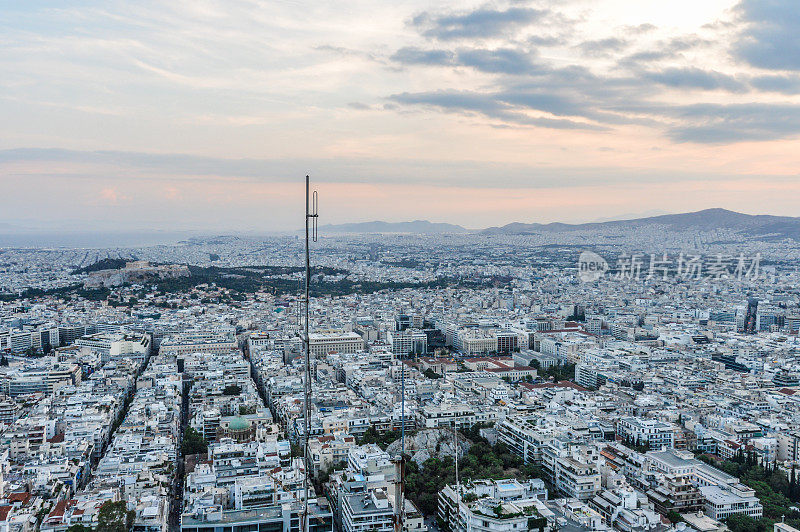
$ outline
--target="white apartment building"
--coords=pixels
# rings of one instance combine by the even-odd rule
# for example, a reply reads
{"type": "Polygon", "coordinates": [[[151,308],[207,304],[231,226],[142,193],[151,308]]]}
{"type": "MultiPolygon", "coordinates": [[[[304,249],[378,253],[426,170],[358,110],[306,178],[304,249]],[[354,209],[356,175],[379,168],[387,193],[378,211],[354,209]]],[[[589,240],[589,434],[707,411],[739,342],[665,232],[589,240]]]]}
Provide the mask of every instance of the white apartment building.
{"type": "Polygon", "coordinates": [[[514,532],[543,529],[554,515],[545,506],[536,493],[526,494],[525,487],[513,481],[497,481],[497,485],[491,485],[492,481],[477,481],[470,485],[461,486],[458,494],[454,486],[447,486],[440,492],[437,516],[451,532],[514,532]]]}
{"type": "Polygon", "coordinates": [[[345,532],[391,532],[393,528],[393,509],[389,502],[387,491],[383,489],[375,489],[365,493],[345,494],[341,497],[342,509],[342,525],[345,532]]]}
{"type": "Polygon", "coordinates": [[[427,353],[427,336],[422,331],[411,329],[407,329],[403,331],[387,331],[387,341],[392,347],[392,353],[403,358],[411,353],[423,355],[427,353]]]}
{"type": "Polygon", "coordinates": [[[631,442],[641,444],[648,444],[651,449],[658,450],[664,448],[674,448],[674,429],[671,424],[656,420],[631,417],[626,417],[618,420],[616,429],[618,435],[625,439],[629,439],[631,442]]]}
{"type": "Polygon", "coordinates": [[[354,332],[349,332],[333,330],[327,331],[318,331],[313,333],[309,333],[309,349],[311,354],[316,356],[332,353],[356,353],[365,350],[365,343],[362,337],[354,332]]]}
{"type": "Polygon", "coordinates": [[[140,361],[144,361],[150,353],[151,345],[151,338],[149,334],[139,334],[127,333],[98,333],[82,337],[76,340],[75,344],[89,350],[99,353],[101,357],[101,362],[105,363],[111,360],[124,359],[126,358],[140,361]]]}
{"type": "Polygon", "coordinates": [[[756,496],[754,490],[742,484],[737,484],[733,486],[704,486],[699,488],[705,500],[705,513],[713,519],[724,520],[734,514],[744,514],[754,518],[760,518],[763,514],[763,507],[756,496]]]}

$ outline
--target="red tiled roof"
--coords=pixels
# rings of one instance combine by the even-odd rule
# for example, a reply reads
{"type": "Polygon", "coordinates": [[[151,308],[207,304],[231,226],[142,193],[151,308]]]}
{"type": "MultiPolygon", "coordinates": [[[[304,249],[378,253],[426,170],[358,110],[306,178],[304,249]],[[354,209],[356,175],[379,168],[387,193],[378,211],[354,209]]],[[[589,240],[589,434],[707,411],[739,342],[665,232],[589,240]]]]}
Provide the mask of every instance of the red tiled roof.
{"type": "Polygon", "coordinates": [[[14,502],[20,502],[24,504],[31,498],[31,494],[27,492],[17,492],[15,493],[10,493],[8,497],[9,502],[13,503],[14,502]]]}
{"type": "Polygon", "coordinates": [[[59,517],[63,517],[66,509],[67,501],[65,500],[60,500],[49,514],[48,513],[48,518],[59,517]]]}
{"type": "Polygon", "coordinates": [[[64,433],[58,433],[60,434],[56,434],[53,438],[46,440],[50,443],[63,443],[64,441],[64,433]]]}

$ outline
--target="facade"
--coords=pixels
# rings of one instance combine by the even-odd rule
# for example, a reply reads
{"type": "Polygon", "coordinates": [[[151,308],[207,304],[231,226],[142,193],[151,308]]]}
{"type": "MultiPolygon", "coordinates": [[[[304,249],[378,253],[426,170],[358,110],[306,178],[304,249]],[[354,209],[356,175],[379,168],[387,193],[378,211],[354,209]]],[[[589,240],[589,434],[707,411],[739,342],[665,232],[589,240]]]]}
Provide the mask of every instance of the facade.
{"type": "Polygon", "coordinates": [[[319,331],[309,334],[309,347],[311,355],[320,356],[330,353],[356,353],[364,350],[365,346],[364,339],[355,332],[333,331],[319,331]]]}
{"type": "Polygon", "coordinates": [[[346,495],[342,497],[342,520],[344,532],[360,532],[364,531],[393,532],[393,508],[389,503],[389,499],[386,491],[381,489],[375,489],[364,493],[346,495]]]}
{"type": "Polygon", "coordinates": [[[652,449],[658,450],[664,448],[674,448],[674,429],[672,425],[664,422],[650,419],[642,419],[630,417],[626,417],[620,419],[617,423],[617,433],[620,437],[633,443],[643,445],[647,444],[652,449]]]}
{"type": "Polygon", "coordinates": [[[743,514],[755,518],[760,518],[763,514],[763,508],[753,489],[740,484],[729,487],[713,486],[702,486],[700,490],[705,500],[704,508],[706,515],[718,520],[724,520],[734,514],[743,514]]]}

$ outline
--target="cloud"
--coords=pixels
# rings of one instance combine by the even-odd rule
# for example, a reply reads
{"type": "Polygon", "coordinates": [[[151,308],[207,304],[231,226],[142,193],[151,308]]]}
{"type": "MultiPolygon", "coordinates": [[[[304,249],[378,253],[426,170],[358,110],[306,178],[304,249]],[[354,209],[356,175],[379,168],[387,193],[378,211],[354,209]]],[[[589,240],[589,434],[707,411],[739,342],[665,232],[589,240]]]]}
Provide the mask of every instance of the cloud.
{"type": "Polygon", "coordinates": [[[752,65],[760,68],[780,70],[800,70],[800,11],[797,0],[742,0],[735,9],[741,19],[746,25],[740,36],[740,41],[734,45],[734,52],[752,65]]]}
{"type": "Polygon", "coordinates": [[[407,65],[411,64],[432,65],[445,65],[452,64],[454,56],[453,52],[445,50],[429,49],[424,49],[413,47],[403,47],[396,52],[389,58],[393,61],[407,65]]]}
{"type": "Polygon", "coordinates": [[[626,48],[630,44],[627,40],[614,37],[586,41],[576,46],[586,55],[596,57],[608,55],[613,52],[618,52],[626,48]]]}
{"type": "Polygon", "coordinates": [[[446,90],[429,92],[413,93],[407,92],[393,95],[389,98],[397,103],[416,105],[426,105],[448,110],[479,112],[488,116],[496,116],[506,110],[505,106],[494,100],[491,96],[477,92],[446,90]]]}
{"type": "MultiPolygon", "coordinates": [[[[422,13],[413,20],[423,38],[445,41],[449,39],[473,38],[474,46],[438,44],[435,48],[400,48],[391,58],[395,63],[467,68],[492,76],[477,83],[427,90],[396,92],[387,98],[390,103],[401,107],[421,107],[472,116],[482,116],[501,123],[490,124],[497,127],[531,126],[564,129],[608,130],[612,126],[639,125],[660,130],[675,142],[716,143],[780,139],[800,134],[795,117],[799,106],[759,102],[757,91],[800,94],[800,78],[787,75],[764,76],[741,71],[723,72],[711,67],[709,62],[689,63],[686,57],[691,53],[704,52],[715,45],[708,33],[722,30],[703,28],[701,34],[689,33],[652,40],[649,35],[659,29],[649,23],[625,28],[625,35],[586,39],[579,27],[569,39],[582,54],[572,58],[558,54],[551,59],[536,52],[537,43],[563,45],[570,41],[563,37],[520,36],[518,30],[541,20],[560,20],[570,24],[563,14],[525,8],[495,9],[483,7],[470,12],[443,14],[422,13]],[[750,104],[699,103],[689,106],[684,103],[688,97],[697,102],[703,92],[753,95],[750,104]],[[618,60],[612,70],[597,69],[594,59],[624,53],[631,49],[635,52],[618,60]],[[481,46],[480,38],[493,37],[495,46],[481,46]],[[684,101],[675,101],[675,92],[680,92],[684,101]]],[[[743,0],[738,9],[747,11],[750,16],[774,14],[781,4],[778,0],[768,0],[768,8],[752,6],[751,0],[743,0]]]]}
{"type": "Polygon", "coordinates": [[[531,36],[527,38],[527,42],[533,46],[542,47],[551,47],[556,46],[563,45],[567,43],[567,39],[561,36],[531,36]]]}
{"type": "Polygon", "coordinates": [[[763,91],[774,92],[791,95],[800,94],[800,76],[794,75],[764,75],[754,77],[751,81],[752,86],[763,91]]]}
{"type": "Polygon", "coordinates": [[[678,106],[665,110],[665,113],[688,122],[686,125],[669,128],[669,136],[678,142],[719,143],[771,140],[798,136],[800,132],[800,105],[759,103],[741,104],[718,104],[704,103],[685,106],[678,106]]]}
{"type": "Polygon", "coordinates": [[[456,14],[434,15],[428,12],[424,12],[413,18],[412,23],[422,30],[423,35],[441,40],[487,38],[508,36],[512,32],[521,27],[540,20],[548,14],[547,10],[519,7],[514,7],[504,10],[500,10],[484,7],[470,12],[456,14]]]}
{"type": "Polygon", "coordinates": [[[459,50],[457,54],[458,64],[476,69],[483,72],[515,75],[532,74],[537,68],[533,61],[533,54],[517,49],[503,48],[494,50],[480,49],[469,49],[459,50]]]}
{"type": "Polygon", "coordinates": [[[671,52],[662,50],[658,51],[652,50],[654,51],[642,51],[634,53],[623,58],[619,61],[619,65],[624,68],[638,68],[641,63],[650,64],[675,57],[675,54],[671,52]]]}
{"type": "Polygon", "coordinates": [[[534,110],[546,112],[558,116],[573,116],[579,113],[569,112],[575,108],[573,103],[559,97],[548,95],[528,95],[509,93],[483,93],[451,90],[416,93],[404,93],[392,95],[391,99],[401,104],[434,107],[445,111],[466,114],[481,114],[487,117],[515,124],[558,129],[578,129],[604,131],[605,127],[573,120],[531,116],[525,112],[534,110]]]}
{"type": "Polygon", "coordinates": [[[708,71],[692,67],[683,68],[669,68],[659,71],[642,72],[642,77],[670,87],[709,90],[725,90],[731,92],[743,92],[747,90],[746,84],[728,75],[713,71],[708,71]]]}
{"type": "Polygon", "coordinates": [[[649,23],[645,23],[637,25],[629,25],[624,27],[625,33],[629,35],[639,35],[651,32],[657,29],[657,26],[649,23]]]}

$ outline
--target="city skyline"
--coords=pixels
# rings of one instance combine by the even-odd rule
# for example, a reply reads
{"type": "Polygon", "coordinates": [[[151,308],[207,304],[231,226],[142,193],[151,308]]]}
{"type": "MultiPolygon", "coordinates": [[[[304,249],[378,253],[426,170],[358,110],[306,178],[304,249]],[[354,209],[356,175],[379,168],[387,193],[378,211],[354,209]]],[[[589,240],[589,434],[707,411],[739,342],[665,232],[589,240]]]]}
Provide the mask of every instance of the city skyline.
{"type": "Polygon", "coordinates": [[[376,9],[369,3],[351,3],[345,10],[301,2],[136,4],[5,4],[0,61],[6,73],[0,105],[6,119],[0,127],[0,179],[7,199],[0,223],[77,230],[293,230],[302,224],[294,206],[302,200],[301,177],[310,172],[320,191],[327,223],[428,219],[476,228],[515,222],[583,222],[653,211],[678,213],[718,207],[755,214],[800,215],[794,199],[800,188],[796,136],[800,131],[797,18],[791,2],[719,1],[701,3],[620,2],[475,2],[459,4],[408,2],[376,9]]]}
{"type": "Polygon", "coordinates": [[[429,0],[314,2],[308,0],[0,1],[0,359],[0,532],[800,532],[800,51],[799,0],[429,0]]]}

